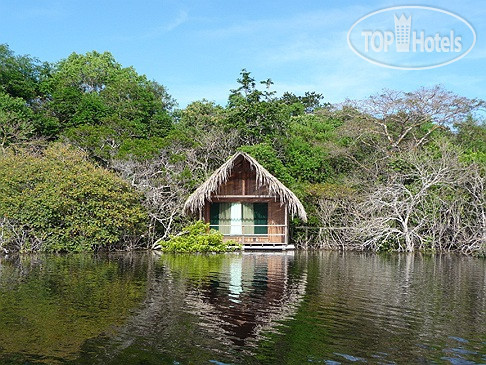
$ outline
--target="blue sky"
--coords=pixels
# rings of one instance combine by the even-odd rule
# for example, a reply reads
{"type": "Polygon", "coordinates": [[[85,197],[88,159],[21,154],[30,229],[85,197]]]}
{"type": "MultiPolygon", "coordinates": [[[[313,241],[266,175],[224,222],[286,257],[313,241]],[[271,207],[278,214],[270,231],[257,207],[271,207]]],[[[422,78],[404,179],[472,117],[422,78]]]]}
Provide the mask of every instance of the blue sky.
{"type": "Polygon", "coordinates": [[[182,107],[193,101],[204,98],[225,105],[230,88],[236,88],[236,80],[242,67],[248,69],[257,80],[271,78],[278,93],[289,91],[299,94],[309,91],[321,92],[327,101],[339,102],[347,98],[363,98],[387,88],[410,91],[419,87],[439,84],[461,95],[486,99],[486,3],[480,0],[470,1],[399,2],[395,1],[286,1],[231,1],[226,0],[204,1],[74,1],[33,0],[11,1],[0,0],[0,12],[3,16],[0,25],[0,43],[7,43],[17,53],[31,55],[47,61],[56,61],[66,57],[72,52],[83,53],[93,50],[112,52],[118,62],[126,66],[134,66],[137,71],[163,84],[182,107]],[[386,68],[366,62],[348,47],[346,35],[353,23],[368,13],[388,7],[400,5],[420,5],[437,7],[460,15],[473,25],[477,34],[477,42],[471,52],[459,61],[436,69],[407,71],[386,68]]]}

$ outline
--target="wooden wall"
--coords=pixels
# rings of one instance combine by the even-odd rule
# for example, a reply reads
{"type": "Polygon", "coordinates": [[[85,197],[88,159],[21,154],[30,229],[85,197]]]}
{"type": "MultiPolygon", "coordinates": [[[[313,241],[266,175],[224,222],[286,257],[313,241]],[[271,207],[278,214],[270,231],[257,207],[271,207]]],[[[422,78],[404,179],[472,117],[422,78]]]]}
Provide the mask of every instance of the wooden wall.
{"type": "MultiPolygon", "coordinates": [[[[268,203],[268,224],[283,225],[285,224],[285,211],[286,207],[278,202],[273,201],[268,203]]],[[[280,234],[285,233],[285,227],[269,227],[269,242],[278,242],[285,243],[285,237],[276,235],[274,234],[280,234]]]]}
{"type": "Polygon", "coordinates": [[[221,185],[215,195],[269,195],[268,188],[265,186],[261,186],[257,187],[256,180],[256,175],[255,171],[251,169],[251,165],[247,161],[241,158],[236,161],[232,171],[232,173],[225,184],[221,185]]]}
{"type": "MultiPolygon", "coordinates": [[[[269,189],[265,186],[257,186],[255,171],[251,169],[251,165],[241,157],[235,164],[233,168],[232,173],[225,184],[221,185],[217,192],[210,198],[214,202],[268,202],[268,225],[285,225],[285,205],[281,205],[277,198],[269,195],[269,189]],[[245,194],[249,198],[244,198],[245,194]],[[233,198],[230,196],[239,196],[233,198]]],[[[260,242],[285,243],[285,236],[280,236],[276,234],[288,233],[287,227],[269,227],[268,236],[246,236],[244,237],[226,236],[225,239],[234,239],[238,240],[242,243],[256,243],[260,242]]],[[[210,202],[207,202],[203,211],[203,217],[205,222],[209,222],[210,202]]]]}

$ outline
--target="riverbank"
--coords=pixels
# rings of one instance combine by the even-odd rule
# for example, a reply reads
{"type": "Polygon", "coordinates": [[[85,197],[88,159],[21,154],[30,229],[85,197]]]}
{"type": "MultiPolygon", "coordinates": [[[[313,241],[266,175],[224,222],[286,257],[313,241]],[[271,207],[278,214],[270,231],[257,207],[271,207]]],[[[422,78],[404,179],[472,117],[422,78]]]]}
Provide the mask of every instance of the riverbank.
{"type": "MultiPolygon", "coordinates": [[[[414,91],[380,90],[368,98],[330,105],[321,94],[311,90],[299,96],[290,91],[277,96],[269,79],[259,84],[247,69],[241,70],[224,106],[205,100],[195,101],[180,110],[163,85],[137,73],[133,67],[124,67],[108,52],[73,53],[54,63],[44,63],[30,56],[17,55],[5,45],[0,45],[0,182],[0,251],[50,251],[129,250],[152,247],[181,232],[192,221],[182,213],[185,200],[238,150],[250,156],[297,197],[307,214],[280,224],[284,226],[322,228],[313,240],[328,248],[351,248],[376,251],[460,251],[467,254],[483,254],[486,234],[486,126],[481,111],[485,101],[458,95],[439,86],[423,87],[414,91]]],[[[293,239],[299,243],[302,237],[294,235],[293,239]]]]}

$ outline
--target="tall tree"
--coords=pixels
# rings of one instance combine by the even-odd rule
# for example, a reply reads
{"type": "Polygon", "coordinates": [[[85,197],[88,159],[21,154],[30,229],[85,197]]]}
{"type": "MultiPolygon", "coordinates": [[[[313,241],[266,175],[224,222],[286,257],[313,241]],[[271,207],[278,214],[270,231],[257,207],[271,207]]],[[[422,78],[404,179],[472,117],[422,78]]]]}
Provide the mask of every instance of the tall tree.
{"type": "Polygon", "coordinates": [[[147,79],[144,75],[140,75],[132,68],[123,68],[109,52],[100,53],[93,51],[83,55],[73,53],[66,59],[56,63],[52,76],[46,84],[51,98],[48,107],[59,120],[61,130],[69,127],[87,124],[101,124],[107,120],[119,119],[131,122],[135,133],[142,135],[148,135],[167,132],[160,129],[161,125],[167,126],[167,112],[174,106],[174,102],[163,86],[147,79]]]}
{"type": "Polygon", "coordinates": [[[389,151],[395,151],[403,149],[420,147],[429,141],[430,137],[436,130],[451,127],[455,124],[465,121],[468,115],[484,105],[484,101],[460,96],[439,86],[429,88],[421,88],[413,92],[405,92],[393,90],[387,90],[360,101],[348,101],[344,104],[343,111],[345,115],[351,122],[358,123],[367,129],[369,133],[376,135],[384,142],[382,147],[389,151]]]}
{"type": "Polygon", "coordinates": [[[236,129],[240,131],[241,139],[242,144],[253,144],[273,139],[274,137],[285,133],[290,115],[289,108],[275,96],[275,92],[269,90],[273,82],[269,79],[259,82],[265,86],[264,90],[258,89],[256,81],[246,69],[243,69],[240,74],[241,76],[237,81],[240,85],[237,89],[231,90],[227,107],[227,127],[231,129],[236,129]]]}
{"type": "Polygon", "coordinates": [[[38,60],[27,55],[15,55],[13,51],[5,44],[0,44],[0,87],[4,92],[13,97],[19,97],[23,99],[27,102],[31,102],[42,94],[41,89],[41,81],[48,76],[50,69],[50,65],[45,62],[43,63],[38,60]]]}

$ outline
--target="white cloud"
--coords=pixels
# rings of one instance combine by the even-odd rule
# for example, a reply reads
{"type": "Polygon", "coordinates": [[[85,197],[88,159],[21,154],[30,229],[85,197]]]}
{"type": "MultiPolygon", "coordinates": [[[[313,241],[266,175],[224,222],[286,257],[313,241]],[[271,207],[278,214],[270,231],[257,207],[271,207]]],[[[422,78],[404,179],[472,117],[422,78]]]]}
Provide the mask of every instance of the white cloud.
{"type": "MultiPolygon", "coordinates": [[[[247,67],[252,74],[263,75],[272,79],[275,83],[272,88],[280,94],[287,91],[302,95],[305,91],[315,91],[324,95],[327,102],[342,102],[345,98],[360,99],[372,95],[386,88],[410,91],[420,87],[442,84],[447,88],[469,97],[485,95],[480,89],[486,78],[479,69],[473,72],[479,61],[486,57],[485,48],[477,44],[474,51],[458,64],[425,71],[412,71],[394,70],[374,65],[360,58],[349,49],[346,36],[349,28],[358,18],[374,11],[388,6],[376,7],[351,6],[311,13],[302,13],[286,18],[246,21],[235,25],[214,27],[197,31],[197,35],[212,43],[217,42],[239,54],[238,62],[247,67]],[[469,60],[471,67],[463,65],[469,60]]],[[[230,84],[194,85],[183,87],[188,92],[174,93],[182,106],[191,101],[206,97],[224,105],[230,89],[236,87],[234,82],[230,84]]]]}
{"type": "Polygon", "coordinates": [[[120,36],[114,37],[118,40],[125,41],[141,40],[154,39],[159,37],[174,30],[189,20],[188,12],[181,10],[175,18],[168,22],[164,24],[153,27],[145,31],[145,32],[129,36],[120,36]]]}
{"type": "Polygon", "coordinates": [[[162,31],[168,32],[173,30],[179,26],[185,23],[188,19],[188,13],[185,11],[180,11],[177,17],[169,23],[162,27],[162,31]]]}
{"type": "Polygon", "coordinates": [[[204,29],[199,32],[200,36],[211,38],[229,38],[239,36],[248,36],[252,34],[256,34],[264,38],[274,34],[283,35],[308,32],[315,30],[321,30],[324,28],[333,28],[349,20],[350,13],[361,14],[366,8],[359,6],[353,6],[345,8],[341,8],[327,9],[323,11],[308,13],[297,14],[292,17],[281,19],[263,19],[243,22],[239,24],[226,26],[222,26],[211,29],[204,29]]]}

